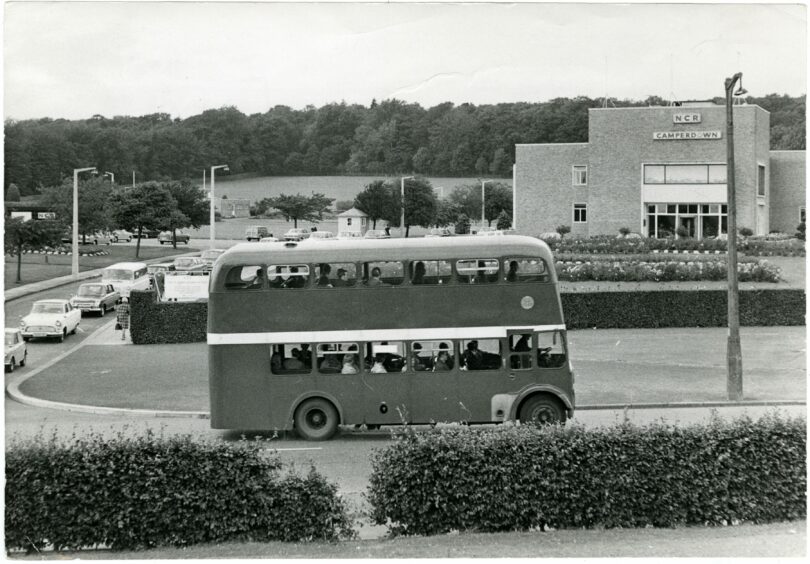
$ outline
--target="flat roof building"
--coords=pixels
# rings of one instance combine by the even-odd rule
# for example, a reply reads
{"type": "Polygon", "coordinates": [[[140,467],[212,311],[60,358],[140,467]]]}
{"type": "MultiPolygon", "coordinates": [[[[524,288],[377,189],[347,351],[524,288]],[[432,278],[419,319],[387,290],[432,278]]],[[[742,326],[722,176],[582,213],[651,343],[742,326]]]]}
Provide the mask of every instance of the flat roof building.
{"type": "MultiPolygon", "coordinates": [[[[569,225],[574,236],[615,235],[623,227],[650,237],[672,236],[679,230],[697,238],[713,237],[726,232],[727,219],[726,120],[725,106],[706,101],[663,107],[598,108],[589,110],[589,142],[583,143],[547,144],[520,144],[516,146],[516,164],[514,174],[516,229],[519,233],[534,235],[554,231],[558,225],[569,225]]],[[[759,106],[742,104],[733,106],[737,213],[737,228],[747,227],[760,236],[775,230],[793,234],[805,213],[805,151],[770,151],[770,114],[759,106]]]]}

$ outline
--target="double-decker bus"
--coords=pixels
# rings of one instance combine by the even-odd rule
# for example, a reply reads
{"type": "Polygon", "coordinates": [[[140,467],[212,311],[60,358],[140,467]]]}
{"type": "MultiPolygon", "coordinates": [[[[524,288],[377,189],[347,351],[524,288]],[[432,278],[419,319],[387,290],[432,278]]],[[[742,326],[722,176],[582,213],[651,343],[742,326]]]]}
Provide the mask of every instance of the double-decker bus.
{"type": "Polygon", "coordinates": [[[513,420],[547,422],[564,421],[574,413],[574,377],[568,357],[565,327],[552,255],[546,244],[532,237],[509,235],[495,238],[459,237],[442,238],[237,244],[218,258],[210,278],[208,320],[209,379],[212,429],[294,430],[306,440],[328,440],[341,425],[367,425],[429,424],[442,422],[495,423],[513,420]]]}

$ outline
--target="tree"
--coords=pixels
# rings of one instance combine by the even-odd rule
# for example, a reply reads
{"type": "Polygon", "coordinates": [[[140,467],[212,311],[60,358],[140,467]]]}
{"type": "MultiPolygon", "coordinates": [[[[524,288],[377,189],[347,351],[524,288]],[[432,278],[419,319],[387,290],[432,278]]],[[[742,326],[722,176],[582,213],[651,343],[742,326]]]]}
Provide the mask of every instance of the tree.
{"type": "Polygon", "coordinates": [[[562,240],[566,234],[570,232],[571,230],[570,226],[564,225],[560,225],[556,227],[556,232],[560,235],[560,239],[562,240]]]}
{"type": "Polygon", "coordinates": [[[481,213],[481,204],[480,185],[461,185],[455,187],[449,196],[450,202],[454,204],[460,213],[465,214],[468,218],[473,217],[480,217],[481,213]]]}
{"type": "Polygon", "coordinates": [[[488,183],[485,187],[485,216],[490,226],[493,220],[497,219],[500,214],[505,211],[507,214],[511,214],[512,208],[512,192],[510,187],[503,183],[488,183]]]}
{"type": "Polygon", "coordinates": [[[144,228],[158,230],[176,221],[177,203],[168,188],[156,182],[147,182],[131,188],[122,190],[114,194],[110,201],[111,218],[118,227],[137,230],[138,236],[135,257],[139,258],[140,244],[144,228]]]}
{"type": "Polygon", "coordinates": [[[467,215],[462,213],[457,219],[455,225],[455,233],[461,235],[470,233],[470,219],[467,215]]]}
{"type": "Polygon", "coordinates": [[[496,222],[496,226],[498,230],[505,230],[510,228],[512,223],[510,215],[503,209],[498,216],[496,222]]]}
{"type": "Polygon", "coordinates": [[[5,253],[17,255],[16,283],[21,283],[21,272],[22,252],[24,248],[37,248],[45,246],[56,246],[60,241],[63,228],[59,222],[48,220],[30,220],[26,221],[21,218],[13,218],[5,220],[4,243],[5,253]]]}
{"type": "Polygon", "coordinates": [[[304,220],[312,222],[317,222],[323,219],[323,213],[330,209],[334,198],[328,198],[324,195],[319,193],[314,193],[309,197],[298,194],[293,196],[282,194],[276,198],[267,198],[269,206],[278,209],[287,220],[293,219],[295,228],[299,220],[304,220]]]}
{"type": "Polygon", "coordinates": [[[447,200],[438,200],[437,203],[436,215],[434,221],[435,227],[443,227],[455,223],[459,217],[460,213],[455,205],[451,202],[447,200]]]}
{"type": "Polygon", "coordinates": [[[10,184],[6,193],[5,200],[11,202],[19,202],[21,198],[20,190],[15,183],[10,184]]]}
{"type": "Polygon", "coordinates": [[[375,180],[365,186],[365,189],[356,196],[354,202],[354,207],[366,213],[372,222],[372,229],[376,229],[376,222],[381,219],[389,218],[396,214],[400,213],[399,206],[395,205],[393,185],[383,180],[375,180]]]}
{"type": "Polygon", "coordinates": [[[351,200],[339,200],[335,202],[335,210],[338,214],[346,211],[350,209],[354,206],[354,202],[351,200]]]}
{"type": "MultiPolygon", "coordinates": [[[[91,176],[84,180],[80,180],[78,188],[78,230],[84,242],[87,235],[110,228],[108,207],[112,194],[112,188],[110,184],[105,178],[97,176],[91,176]]],[[[41,202],[56,213],[56,218],[64,227],[72,227],[73,219],[73,178],[66,178],[60,186],[54,186],[43,189],[41,202]]]]}
{"type": "MultiPolygon", "coordinates": [[[[187,227],[197,228],[210,222],[210,205],[201,189],[187,180],[161,183],[170,192],[176,203],[176,213],[171,214],[166,228],[172,231],[172,239],[174,248],[176,248],[176,229],[187,227]]],[[[223,199],[227,197],[223,195],[223,199]]]]}
{"type": "MultiPolygon", "coordinates": [[[[405,181],[405,237],[409,237],[409,230],[412,225],[427,227],[431,226],[434,222],[437,211],[438,200],[431,184],[427,179],[421,178],[409,179],[405,181]]],[[[396,195],[396,201],[399,202],[401,198],[399,193],[395,191],[396,195]]],[[[400,211],[401,215],[401,208],[397,206],[400,211]]],[[[399,217],[396,222],[399,223],[399,217]]]]}

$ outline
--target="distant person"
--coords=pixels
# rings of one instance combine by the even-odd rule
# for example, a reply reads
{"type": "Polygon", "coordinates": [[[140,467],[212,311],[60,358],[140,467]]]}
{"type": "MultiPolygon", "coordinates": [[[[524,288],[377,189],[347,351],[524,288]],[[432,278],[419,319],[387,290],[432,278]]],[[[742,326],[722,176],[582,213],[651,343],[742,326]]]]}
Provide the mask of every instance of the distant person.
{"type": "Polygon", "coordinates": [[[373,366],[371,368],[370,373],[387,373],[387,369],[383,366],[386,359],[384,355],[378,353],[375,357],[373,366]]]}
{"type": "Polygon", "coordinates": [[[331,272],[331,267],[328,263],[323,263],[319,265],[320,267],[320,275],[317,282],[317,287],[326,287],[330,288],[333,287],[330,281],[329,276],[331,272]]]}
{"type": "Polygon", "coordinates": [[[513,350],[516,352],[526,352],[530,351],[530,346],[529,342],[530,338],[530,334],[522,334],[519,339],[516,343],[513,350]]]}
{"type": "Polygon", "coordinates": [[[509,264],[509,269],[506,278],[508,282],[513,282],[517,281],[518,261],[511,261],[509,264]]]}
{"type": "Polygon", "coordinates": [[[128,298],[124,297],[116,308],[116,322],[121,331],[121,340],[126,340],[126,333],[129,328],[130,322],[130,308],[128,298]]]}
{"type": "Polygon", "coordinates": [[[345,354],[343,361],[343,365],[341,371],[342,374],[357,374],[359,371],[354,354],[345,354]]]}
{"type": "Polygon", "coordinates": [[[344,287],[349,286],[348,275],[347,270],[343,268],[339,268],[337,271],[337,278],[334,282],[334,287],[344,287]]]}
{"type": "Polygon", "coordinates": [[[411,282],[415,285],[424,284],[424,278],[426,271],[426,267],[422,261],[418,261],[415,265],[414,270],[414,274],[411,282]]]}
{"type": "Polygon", "coordinates": [[[381,279],[381,271],[379,267],[373,267],[371,273],[371,277],[366,284],[369,286],[380,286],[384,285],[381,279]]]}

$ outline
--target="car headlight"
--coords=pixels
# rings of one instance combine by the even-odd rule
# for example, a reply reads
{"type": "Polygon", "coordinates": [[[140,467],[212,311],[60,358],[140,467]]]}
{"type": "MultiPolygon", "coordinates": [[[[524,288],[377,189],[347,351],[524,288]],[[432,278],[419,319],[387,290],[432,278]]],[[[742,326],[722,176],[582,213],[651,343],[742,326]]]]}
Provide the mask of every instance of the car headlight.
{"type": "Polygon", "coordinates": [[[62,325],[61,321],[57,320],[55,323],[56,328],[58,328],[62,326],[62,325]]]}

